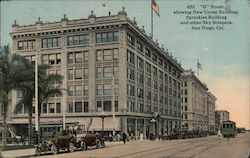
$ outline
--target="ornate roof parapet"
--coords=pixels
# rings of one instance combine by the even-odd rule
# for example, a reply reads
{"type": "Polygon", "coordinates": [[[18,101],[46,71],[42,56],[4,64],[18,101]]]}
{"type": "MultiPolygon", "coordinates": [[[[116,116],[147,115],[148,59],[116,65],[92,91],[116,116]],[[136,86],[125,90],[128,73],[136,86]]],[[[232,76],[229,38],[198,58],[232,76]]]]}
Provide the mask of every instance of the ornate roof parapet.
{"type": "Polygon", "coordinates": [[[118,14],[119,15],[127,16],[127,14],[125,10],[125,7],[122,7],[122,11],[119,11],[118,14]]]}
{"type": "Polygon", "coordinates": [[[40,17],[38,17],[38,22],[37,20],[36,24],[43,24],[43,22],[42,22],[40,17]]]}

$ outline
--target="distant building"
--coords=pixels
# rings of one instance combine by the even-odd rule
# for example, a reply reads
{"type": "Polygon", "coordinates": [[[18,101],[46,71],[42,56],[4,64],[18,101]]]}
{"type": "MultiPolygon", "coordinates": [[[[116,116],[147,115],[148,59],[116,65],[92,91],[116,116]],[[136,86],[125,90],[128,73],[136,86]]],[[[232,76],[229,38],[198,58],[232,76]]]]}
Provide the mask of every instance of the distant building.
{"type": "Polygon", "coordinates": [[[216,121],[217,127],[219,130],[222,124],[222,122],[230,120],[230,116],[229,118],[230,113],[228,111],[224,110],[217,110],[215,113],[216,117],[216,121]]]}
{"type": "Polygon", "coordinates": [[[208,111],[207,109],[208,113],[208,131],[210,132],[214,132],[216,131],[215,122],[215,107],[216,97],[210,92],[208,92],[207,95],[207,105],[208,111]]]}
{"type": "Polygon", "coordinates": [[[208,108],[207,92],[208,90],[207,86],[203,83],[195,76],[193,71],[191,70],[186,70],[181,74],[181,78],[183,85],[183,94],[182,115],[183,119],[182,124],[182,128],[190,131],[193,130],[203,130],[208,131],[209,129],[209,125],[208,116],[209,112],[207,111],[211,108],[208,108]]]}
{"type": "MultiPolygon", "coordinates": [[[[35,25],[19,26],[16,22],[13,26],[11,36],[13,40],[13,53],[21,55],[34,62],[37,54],[39,63],[45,64],[49,64],[51,67],[48,73],[56,73],[64,76],[63,84],[60,86],[65,90],[62,97],[55,97],[42,104],[41,113],[41,123],[44,124],[43,131],[47,132],[51,131],[53,126],[45,126],[53,122],[58,125],[62,124],[64,111],[66,116],[66,124],[77,122],[86,126],[91,118],[93,119],[90,129],[98,131],[102,130],[101,112],[103,111],[107,115],[104,120],[104,129],[107,133],[113,130],[117,132],[124,131],[137,135],[140,130],[146,135],[154,133],[172,132],[181,128],[181,84],[180,75],[183,71],[181,65],[166,51],[161,47],[146,34],[144,28],[139,28],[136,23],[128,18],[124,10],[115,15],[96,17],[92,12],[87,19],[69,20],[65,16],[60,22],[43,23],[40,18],[35,25]]],[[[27,109],[21,108],[15,114],[14,111],[17,100],[23,96],[17,92],[13,92],[11,123],[14,128],[27,127],[28,120],[27,109]]],[[[196,93],[202,95],[195,102],[202,102],[202,106],[206,106],[203,94],[206,88],[204,85],[195,82],[199,87],[196,93]]],[[[197,111],[194,116],[202,120],[199,125],[204,128],[206,123],[203,114],[205,112],[194,106],[197,111]]],[[[190,127],[198,127],[198,121],[190,122],[190,127]]],[[[60,130],[59,126],[56,130],[60,130]]]]}

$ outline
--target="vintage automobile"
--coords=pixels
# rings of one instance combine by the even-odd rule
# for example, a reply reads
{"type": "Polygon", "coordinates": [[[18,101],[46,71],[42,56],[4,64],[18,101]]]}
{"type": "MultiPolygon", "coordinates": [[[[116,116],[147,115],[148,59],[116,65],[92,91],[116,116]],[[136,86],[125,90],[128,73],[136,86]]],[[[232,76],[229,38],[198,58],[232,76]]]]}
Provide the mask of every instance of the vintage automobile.
{"type": "Polygon", "coordinates": [[[83,131],[80,130],[76,132],[76,144],[75,144],[77,148],[81,148],[81,150],[87,150],[88,147],[97,148],[103,147],[105,146],[104,139],[102,139],[101,135],[97,133],[92,132],[88,132],[86,133],[83,131]]]}
{"type": "Polygon", "coordinates": [[[76,140],[74,136],[72,135],[63,135],[61,136],[55,137],[54,139],[47,141],[45,140],[40,143],[37,145],[36,146],[36,155],[41,155],[41,153],[48,152],[52,152],[52,154],[56,154],[61,150],[67,150],[71,152],[74,152],[75,148],[76,140]]]}

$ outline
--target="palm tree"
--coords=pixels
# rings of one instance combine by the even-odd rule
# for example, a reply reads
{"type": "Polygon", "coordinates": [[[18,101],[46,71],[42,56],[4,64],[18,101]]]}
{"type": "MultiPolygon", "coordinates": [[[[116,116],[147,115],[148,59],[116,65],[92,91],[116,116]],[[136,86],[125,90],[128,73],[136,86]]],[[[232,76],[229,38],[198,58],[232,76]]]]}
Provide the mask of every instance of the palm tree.
{"type": "Polygon", "coordinates": [[[5,46],[0,48],[0,99],[0,104],[3,123],[2,122],[3,128],[2,136],[3,144],[3,148],[7,147],[6,146],[6,133],[7,129],[6,124],[7,112],[11,90],[18,88],[22,82],[23,83],[26,79],[26,76],[27,72],[26,68],[27,64],[27,60],[24,58],[18,55],[12,55],[10,52],[9,46],[5,46]]]}
{"type": "MultiPolygon", "coordinates": [[[[48,74],[48,69],[51,68],[47,65],[40,65],[38,69],[38,79],[39,83],[38,84],[39,94],[38,98],[39,120],[39,128],[40,126],[41,105],[41,104],[46,102],[52,97],[61,95],[61,89],[58,87],[61,85],[62,81],[62,76],[58,74],[48,74]]],[[[33,110],[32,112],[33,106],[32,105],[33,99],[35,95],[35,78],[34,73],[35,75],[34,65],[33,68],[30,74],[30,75],[25,82],[20,85],[20,91],[21,89],[23,95],[22,99],[18,102],[16,106],[16,110],[22,106],[23,105],[25,106],[24,107],[28,109],[29,119],[29,145],[31,144],[32,132],[32,116],[33,110]]],[[[40,129],[38,132],[38,141],[40,141],[40,129]]]]}
{"type": "MultiPolygon", "coordinates": [[[[39,111],[38,116],[38,124],[40,128],[40,125],[41,107],[42,103],[46,103],[51,97],[59,96],[63,95],[62,94],[60,86],[62,84],[63,76],[62,76],[58,74],[48,74],[49,65],[40,65],[38,69],[38,107],[39,111]]],[[[39,127],[38,134],[38,140],[40,143],[40,129],[39,127]]]]}

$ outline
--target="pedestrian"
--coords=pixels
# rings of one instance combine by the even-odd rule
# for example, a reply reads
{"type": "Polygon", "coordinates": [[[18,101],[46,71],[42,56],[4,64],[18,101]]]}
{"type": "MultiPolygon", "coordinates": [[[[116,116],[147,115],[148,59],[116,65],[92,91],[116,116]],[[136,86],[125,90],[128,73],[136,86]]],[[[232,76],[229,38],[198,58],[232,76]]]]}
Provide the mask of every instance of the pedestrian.
{"type": "Polygon", "coordinates": [[[141,131],[139,138],[140,136],[140,141],[142,142],[143,141],[143,137],[144,137],[143,133],[141,131]]]}
{"type": "Polygon", "coordinates": [[[126,143],[127,135],[125,132],[122,134],[122,136],[124,144],[126,143]]]}
{"type": "Polygon", "coordinates": [[[221,139],[222,135],[220,130],[218,130],[217,134],[219,141],[221,139]]]}

